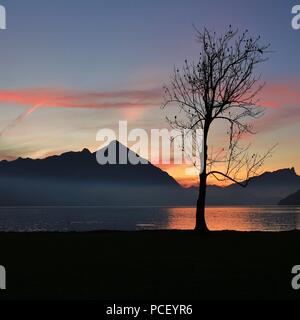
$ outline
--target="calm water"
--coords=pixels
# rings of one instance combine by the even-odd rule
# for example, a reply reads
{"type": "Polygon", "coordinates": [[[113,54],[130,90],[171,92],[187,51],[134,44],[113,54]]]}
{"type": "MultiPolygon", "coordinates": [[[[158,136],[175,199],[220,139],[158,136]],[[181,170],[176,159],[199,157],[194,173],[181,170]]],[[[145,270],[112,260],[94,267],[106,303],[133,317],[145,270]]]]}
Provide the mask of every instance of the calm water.
{"type": "MultiPolygon", "coordinates": [[[[0,231],[76,231],[107,230],[130,230],[153,229],[193,229],[195,221],[195,208],[141,207],[31,207],[5,208],[3,206],[0,210],[0,231]]],[[[259,207],[255,206],[251,207],[207,207],[206,217],[208,225],[211,230],[230,230],[251,231],[255,230],[264,231],[278,231],[300,229],[300,207],[269,206],[259,207]]]]}

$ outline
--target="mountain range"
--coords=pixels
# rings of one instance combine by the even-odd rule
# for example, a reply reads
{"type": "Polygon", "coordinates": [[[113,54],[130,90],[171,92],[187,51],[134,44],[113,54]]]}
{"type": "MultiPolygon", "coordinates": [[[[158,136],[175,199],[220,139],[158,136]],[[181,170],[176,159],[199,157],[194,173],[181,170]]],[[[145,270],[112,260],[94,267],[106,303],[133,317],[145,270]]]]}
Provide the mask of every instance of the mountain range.
{"type": "Polygon", "coordinates": [[[281,200],[279,203],[279,205],[300,205],[300,190],[298,190],[298,191],[281,200]]]}
{"type": "MultiPolygon", "coordinates": [[[[109,164],[99,165],[96,159],[96,154],[85,149],[80,152],[68,152],[58,156],[53,156],[43,159],[28,159],[19,158],[13,161],[0,161],[0,202],[1,206],[54,205],[136,205],[179,206],[177,205],[191,206],[195,205],[198,193],[198,187],[184,188],[171,176],[159,168],[144,160],[145,164],[133,165],[129,163],[119,164],[119,151],[125,152],[128,157],[140,157],[117,141],[112,141],[110,145],[97,152],[105,156],[109,150],[116,150],[116,164],[109,164]]],[[[300,178],[293,168],[264,173],[257,177],[251,179],[247,188],[242,188],[235,184],[226,187],[214,186],[208,186],[207,193],[207,205],[252,205],[275,204],[300,188],[300,178]]]]}
{"type": "Polygon", "coordinates": [[[276,205],[283,198],[294,192],[300,188],[300,176],[297,175],[294,168],[284,168],[286,169],[281,169],[271,172],[266,172],[256,177],[251,178],[247,187],[243,188],[236,184],[232,184],[224,188],[216,187],[208,187],[213,190],[208,191],[208,203],[224,205],[226,204],[243,205],[276,205]]]}

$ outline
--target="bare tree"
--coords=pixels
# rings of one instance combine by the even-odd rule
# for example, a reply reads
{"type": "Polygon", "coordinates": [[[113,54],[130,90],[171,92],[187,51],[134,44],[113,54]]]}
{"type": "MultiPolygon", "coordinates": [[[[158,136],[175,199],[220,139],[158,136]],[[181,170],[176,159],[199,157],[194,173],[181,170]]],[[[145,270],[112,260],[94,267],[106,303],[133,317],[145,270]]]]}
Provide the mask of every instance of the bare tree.
{"type": "Polygon", "coordinates": [[[272,148],[263,155],[254,154],[250,152],[250,144],[243,146],[240,141],[248,134],[254,134],[250,119],[255,119],[262,115],[263,109],[258,106],[257,95],[264,85],[256,74],[255,69],[257,65],[265,61],[269,45],[260,45],[260,37],[253,38],[248,35],[248,30],[242,33],[237,30],[233,30],[230,25],[228,31],[221,36],[209,31],[205,28],[202,32],[196,29],[197,42],[202,46],[198,63],[189,63],[186,59],[182,70],[175,68],[170,85],[165,87],[165,100],[163,107],[173,104],[177,105],[175,116],[166,118],[173,128],[183,130],[190,130],[203,129],[203,167],[200,172],[199,193],[197,202],[196,221],[195,231],[208,231],[205,219],[205,206],[207,179],[210,175],[220,181],[230,181],[245,187],[252,177],[256,176],[263,163],[271,154],[272,148]],[[209,133],[213,123],[224,121],[227,126],[228,145],[216,150],[208,149],[208,141],[209,133]]]}

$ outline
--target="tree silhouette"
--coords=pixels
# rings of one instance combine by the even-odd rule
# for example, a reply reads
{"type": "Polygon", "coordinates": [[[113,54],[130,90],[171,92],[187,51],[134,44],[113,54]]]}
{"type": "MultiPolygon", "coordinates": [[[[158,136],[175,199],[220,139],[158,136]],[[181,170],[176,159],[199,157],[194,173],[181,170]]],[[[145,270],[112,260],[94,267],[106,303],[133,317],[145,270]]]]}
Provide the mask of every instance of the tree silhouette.
{"type": "Polygon", "coordinates": [[[250,152],[250,144],[243,146],[240,140],[247,135],[254,133],[250,120],[255,119],[262,115],[263,109],[258,106],[257,95],[264,85],[255,71],[257,65],[265,61],[269,45],[260,45],[260,37],[253,38],[248,35],[248,30],[242,33],[237,30],[233,30],[230,25],[228,30],[220,36],[204,28],[203,32],[196,29],[196,36],[201,48],[200,56],[197,64],[189,63],[186,59],[182,70],[175,68],[169,86],[164,87],[165,97],[163,108],[171,104],[177,105],[175,116],[166,117],[172,128],[180,130],[191,130],[202,129],[203,165],[200,171],[199,193],[197,202],[196,221],[195,231],[208,231],[205,219],[205,206],[207,179],[210,175],[219,181],[230,181],[246,187],[251,178],[256,175],[266,159],[271,155],[273,148],[269,149],[263,156],[250,152]],[[216,149],[208,148],[209,133],[213,123],[218,121],[225,121],[228,144],[216,149]]]}

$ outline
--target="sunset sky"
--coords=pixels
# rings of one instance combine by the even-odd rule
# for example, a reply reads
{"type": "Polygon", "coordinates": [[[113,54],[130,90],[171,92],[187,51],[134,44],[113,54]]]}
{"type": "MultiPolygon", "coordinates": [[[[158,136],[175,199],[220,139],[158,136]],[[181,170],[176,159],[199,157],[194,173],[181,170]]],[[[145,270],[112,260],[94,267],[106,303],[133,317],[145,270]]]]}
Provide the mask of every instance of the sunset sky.
{"type": "MultiPolygon", "coordinates": [[[[222,33],[230,24],[242,30],[247,28],[253,36],[260,35],[263,42],[270,43],[273,51],[269,60],[257,70],[267,84],[260,96],[262,105],[267,108],[265,116],[257,121],[256,128],[258,132],[252,139],[254,149],[261,153],[278,142],[278,146],[272,158],[266,164],[265,170],[274,170],[285,167],[294,167],[300,173],[299,157],[300,101],[300,32],[291,28],[291,10],[296,1],[282,0],[245,1],[241,0],[179,0],[90,0],[86,1],[54,0],[0,0],[7,10],[7,30],[0,30],[1,49],[0,54],[0,159],[13,159],[20,156],[38,158],[73,150],[80,150],[86,147],[93,151],[101,147],[96,140],[96,132],[102,128],[118,128],[118,120],[127,120],[131,128],[166,128],[165,113],[160,108],[163,98],[163,85],[169,81],[174,65],[181,66],[185,59],[196,60],[200,47],[195,41],[193,23],[200,29],[204,27],[222,33]]],[[[187,186],[196,180],[185,174],[182,168],[170,165],[161,167],[187,186]]],[[[222,128],[214,142],[222,143],[222,128]]]]}

